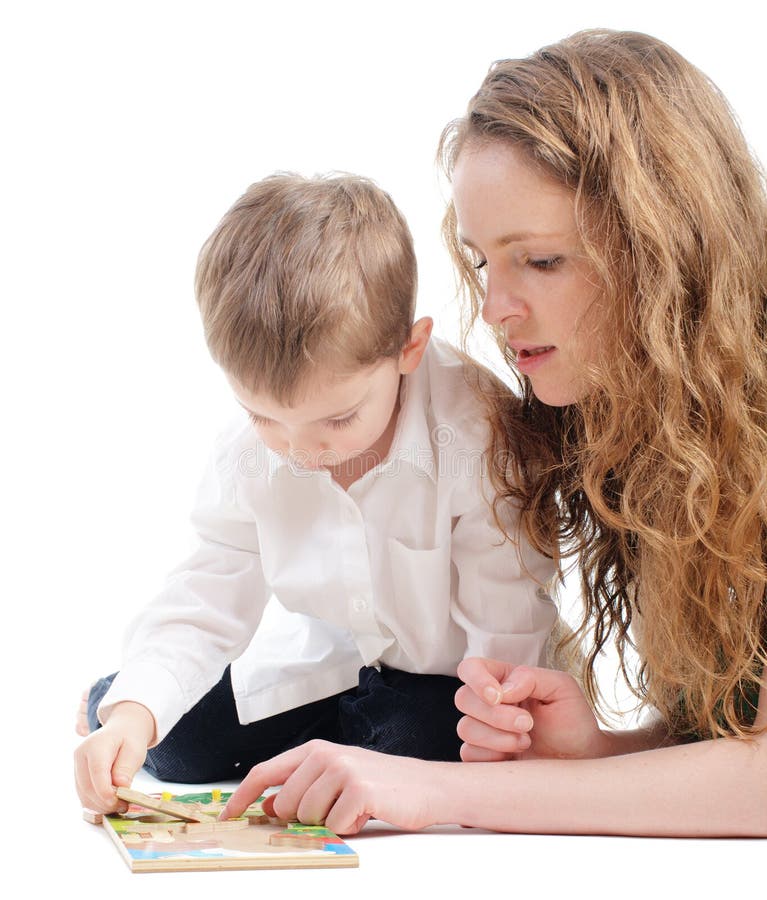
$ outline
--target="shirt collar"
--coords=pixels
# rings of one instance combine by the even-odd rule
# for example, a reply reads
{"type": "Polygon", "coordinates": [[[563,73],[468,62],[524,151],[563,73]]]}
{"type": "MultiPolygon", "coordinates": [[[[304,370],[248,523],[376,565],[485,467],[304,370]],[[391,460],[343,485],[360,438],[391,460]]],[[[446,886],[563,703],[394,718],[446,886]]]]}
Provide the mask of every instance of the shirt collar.
{"type": "Polygon", "coordinates": [[[382,467],[408,465],[428,476],[432,481],[436,482],[436,466],[429,418],[430,400],[430,380],[429,365],[430,347],[428,347],[417,369],[412,373],[403,377],[400,392],[400,409],[392,445],[382,467]]]}

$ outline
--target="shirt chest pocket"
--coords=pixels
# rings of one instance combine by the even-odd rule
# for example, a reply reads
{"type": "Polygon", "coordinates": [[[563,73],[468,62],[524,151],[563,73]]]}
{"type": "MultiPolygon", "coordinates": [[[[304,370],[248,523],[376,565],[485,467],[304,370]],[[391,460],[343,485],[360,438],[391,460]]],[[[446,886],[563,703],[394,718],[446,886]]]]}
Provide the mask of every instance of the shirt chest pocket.
{"type": "Polygon", "coordinates": [[[450,549],[449,545],[430,549],[411,549],[396,539],[389,538],[388,543],[394,604],[398,617],[409,626],[408,631],[418,635],[420,639],[433,639],[435,633],[443,630],[449,624],[452,586],[450,549]]]}

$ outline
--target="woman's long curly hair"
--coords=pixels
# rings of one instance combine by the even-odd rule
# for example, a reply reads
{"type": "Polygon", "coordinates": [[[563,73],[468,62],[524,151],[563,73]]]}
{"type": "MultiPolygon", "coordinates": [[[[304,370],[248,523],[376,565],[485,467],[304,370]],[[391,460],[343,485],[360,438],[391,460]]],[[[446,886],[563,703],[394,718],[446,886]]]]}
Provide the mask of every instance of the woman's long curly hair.
{"type": "MultiPolygon", "coordinates": [[[[585,606],[579,637],[594,633],[585,660],[584,682],[595,706],[600,700],[594,665],[611,635],[623,661],[632,643],[639,650],[639,671],[623,671],[640,700],[657,708],[676,735],[751,734],[756,688],[764,681],[767,526],[767,208],[764,180],[724,98],[708,78],[664,43],[643,34],[600,30],[581,32],[525,59],[495,62],[463,118],[447,125],[440,144],[440,158],[449,177],[464,145],[498,140],[522,150],[532,164],[573,191],[579,231],[585,251],[599,276],[613,347],[592,373],[597,387],[575,405],[553,409],[536,400],[528,380],[519,376],[519,397],[492,400],[494,477],[501,496],[513,499],[522,510],[521,525],[537,548],[559,559],[563,548],[578,555],[585,606]]],[[[483,299],[483,282],[458,237],[452,204],[445,217],[444,233],[461,278],[468,309],[467,328],[476,321],[483,299]]]]}

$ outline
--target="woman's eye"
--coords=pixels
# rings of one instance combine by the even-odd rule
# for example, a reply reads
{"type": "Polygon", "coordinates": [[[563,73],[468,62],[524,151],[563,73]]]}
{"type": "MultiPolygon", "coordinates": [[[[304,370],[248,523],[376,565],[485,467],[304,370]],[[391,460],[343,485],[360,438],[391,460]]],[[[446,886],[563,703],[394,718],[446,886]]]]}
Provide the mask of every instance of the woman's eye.
{"type": "Polygon", "coordinates": [[[342,419],[332,419],[328,420],[328,425],[334,429],[342,429],[350,426],[355,421],[358,419],[358,413],[356,412],[342,419]]]}
{"type": "Polygon", "coordinates": [[[543,271],[550,271],[556,268],[562,261],[562,256],[551,256],[553,257],[535,258],[529,258],[527,262],[533,268],[543,271]]]}
{"type": "Polygon", "coordinates": [[[480,270],[484,268],[487,264],[487,260],[482,260],[478,263],[473,265],[474,270],[480,270]]]}

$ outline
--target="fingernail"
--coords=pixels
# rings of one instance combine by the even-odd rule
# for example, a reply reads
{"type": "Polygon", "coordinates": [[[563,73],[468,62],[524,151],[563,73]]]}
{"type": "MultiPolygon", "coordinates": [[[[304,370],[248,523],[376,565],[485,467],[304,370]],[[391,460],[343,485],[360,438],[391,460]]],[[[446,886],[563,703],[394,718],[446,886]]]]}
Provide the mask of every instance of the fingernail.
{"type": "Polygon", "coordinates": [[[514,721],[513,726],[515,730],[526,732],[532,727],[532,719],[529,715],[521,714],[514,721]]]}
{"type": "Polygon", "coordinates": [[[487,702],[491,704],[491,705],[495,705],[499,703],[501,699],[501,695],[499,691],[495,688],[491,686],[487,686],[483,691],[483,695],[487,702]]]}
{"type": "Polygon", "coordinates": [[[511,681],[504,683],[501,688],[502,694],[504,694],[515,691],[519,685],[515,681],[511,680],[511,681]]]}

